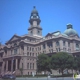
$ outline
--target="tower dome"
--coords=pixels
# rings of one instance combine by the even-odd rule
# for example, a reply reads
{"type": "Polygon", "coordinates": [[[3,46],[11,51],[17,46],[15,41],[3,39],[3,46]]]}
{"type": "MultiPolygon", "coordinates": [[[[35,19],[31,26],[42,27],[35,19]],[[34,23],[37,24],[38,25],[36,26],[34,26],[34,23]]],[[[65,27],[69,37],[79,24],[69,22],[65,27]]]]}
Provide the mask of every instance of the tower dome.
{"type": "Polygon", "coordinates": [[[69,36],[73,35],[74,36],[78,36],[77,32],[73,29],[72,24],[67,24],[67,30],[64,31],[64,35],[65,34],[69,36]]]}
{"type": "Polygon", "coordinates": [[[31,13],[34,14],[34,13],[38,13],[38,11],[37,11],[35,6],[33,6],[33,9],[31,13]]]}

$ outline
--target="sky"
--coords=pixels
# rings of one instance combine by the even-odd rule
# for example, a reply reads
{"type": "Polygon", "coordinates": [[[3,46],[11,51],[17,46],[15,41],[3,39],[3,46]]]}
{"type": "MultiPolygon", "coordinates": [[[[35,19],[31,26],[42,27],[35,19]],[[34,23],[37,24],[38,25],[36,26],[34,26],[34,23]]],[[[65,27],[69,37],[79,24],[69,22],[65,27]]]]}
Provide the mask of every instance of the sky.
{"type": "Polygon", "coordinates": [[[50,32],[61,31],[61,33],[65,33],[63,32],[67,29],[66,25],[69,23],[71,23],[73,25],[73,29],[75,29],[79,35],[80,37],[80,0],[0,0],[0,42],[2,42],[2,44],[3,44],[10,39],[11,39],[11,37],[15,34],[19,35],[20,36],[25,35],[23,34],[28,34],[28,30],[27,30],[30,25],[29,22],[30,17],[31,13],[32,9],[33,11],[33,6],[36,6],[36,8],[38,11],[41,21],[40,25],[42,28],[43,29],[42,34],[44,36],[48,33],[50,32]]]}

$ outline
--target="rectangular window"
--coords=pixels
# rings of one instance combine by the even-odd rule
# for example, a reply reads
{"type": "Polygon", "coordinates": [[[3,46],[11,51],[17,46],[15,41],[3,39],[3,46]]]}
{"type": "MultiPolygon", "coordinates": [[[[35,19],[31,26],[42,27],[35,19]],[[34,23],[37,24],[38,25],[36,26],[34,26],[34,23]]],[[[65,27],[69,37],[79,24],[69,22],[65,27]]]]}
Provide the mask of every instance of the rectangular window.
{"type": "Polygon", "coordinates": [[[34,51],[34,48],[32,48],[32,51],[34,51]]]}
{"type": "Polygon", "coordinates": [[[27,69],[29,69],[29,63],[27,63],[27,69]]]}
{"type": "Polygon", "coordinates": [[[43,45],[43,49],[45,49],[46,48],[44,43],[43,45]]]}
{"type": "Polygon", "coordinates": [[[27,52],[27,56],[29,56],[29,52],[27,52]]]}
{"type": "Polygon", "coordinates": [[[33,64],[33,70],[34,68],[34,62],[33,64]]]}
{"type": "Polygon", "coordinates": [[[68,43],[68,47],[70,47],[70,43],[68,43]]]}
{"type": "Polygon", "coordinates": [[[31,65],[32,65],[30,62],[30,68],[31,70],[31,65]]]}

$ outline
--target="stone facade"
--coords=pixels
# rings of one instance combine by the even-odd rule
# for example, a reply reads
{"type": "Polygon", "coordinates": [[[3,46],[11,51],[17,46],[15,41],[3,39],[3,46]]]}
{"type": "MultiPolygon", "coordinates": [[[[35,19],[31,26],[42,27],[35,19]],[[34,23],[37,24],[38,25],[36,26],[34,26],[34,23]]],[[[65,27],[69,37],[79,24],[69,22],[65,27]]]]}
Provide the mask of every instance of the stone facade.
{"type": "Polygon", "coordinates": [[[0,73],[4,72],[4,73],[9,71],[11,72],[15,71],[17,75],[21,74],[20,72],[20,68],[23,68],[23,74],[26,75],[30,75],[34,72],[35,74],[37,69],[36,64],[36,60],[38,55],[42,53],[51,55],[55,53],[60,52],[62,51],[67,52],[72,55],[75,56],[80,56],[80,40],[79,36],[75,30],[73,28],[71,24],[68,24],[67,26],[67,30],[63,33],[59,32],[61,31],[52,32],[54,33],[49,33],[45,36],[43,38],[42,33],[42,28],[40,26],[40,22],[41,22],[38,12],[35,8],[35,6],[33,10],[31,13],[30,20],[29,19],[30,25],[30,27],[28,29],[28,34],[21,36],[15,35],[17,34],[13,35],[13,36],[10,40],[5,43],[5,45],[0,45],[0,73]]]}

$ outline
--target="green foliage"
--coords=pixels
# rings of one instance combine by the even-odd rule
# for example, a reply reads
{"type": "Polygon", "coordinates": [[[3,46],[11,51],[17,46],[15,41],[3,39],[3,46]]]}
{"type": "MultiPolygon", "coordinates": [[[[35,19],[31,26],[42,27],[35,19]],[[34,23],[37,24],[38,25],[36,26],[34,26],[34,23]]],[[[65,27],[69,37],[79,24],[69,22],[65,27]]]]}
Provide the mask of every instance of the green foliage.
{"type": "Polygon", "coordinates": [[[20,70],[22,77],[23,75],[23,68],[18,69],[20,70]]]}
{"type": "Polygon", "coordinates": [[[60,52],[55,54],[53,54],[50,58],[49,56],[45,54],[41,54],[38,56],[37,65],[37,69],[39,72],[43,71],[47,71],[51,72],[51,69],[58,70],[61,72],[62,72],[62,76],[63,74],[63,72],[66,68],[67,70],[70,69],[73,71],[73,69],[77,71],[78,69],[80,72],[80,57],[75,57],[71,55],[69,55],[69,53],[64,52],[60,52]]]}
{"type": "Polygon", "coordinates": [[[62,73],[63,75],[63,70],[69,68],[70,69],[72,65],[73,61],[73,57],[67,53],[65,52],[60,52],[56,54],[51,57],[51,63],[52,67],[51,68],[56,70],[60,70],[62,73]]]}
{"type": "Polygon", "coordinates": [[[38,72],[43,71],[50,71],[50,59],[47,55],[43,54],[40,54],[38,57],[37,64],[37,68],[38,72]]]}

